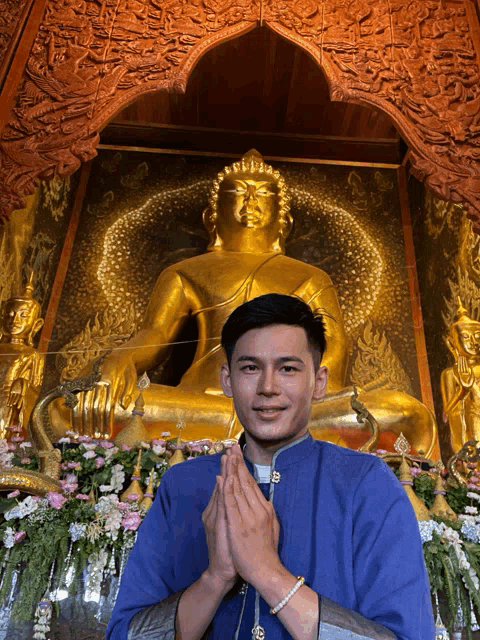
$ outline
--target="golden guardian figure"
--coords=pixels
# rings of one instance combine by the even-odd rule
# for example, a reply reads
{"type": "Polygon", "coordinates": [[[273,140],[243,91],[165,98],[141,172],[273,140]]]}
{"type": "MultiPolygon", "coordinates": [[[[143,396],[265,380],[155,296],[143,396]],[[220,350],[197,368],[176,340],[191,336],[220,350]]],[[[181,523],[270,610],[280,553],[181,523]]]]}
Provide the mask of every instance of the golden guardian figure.
{"type": "Polygon", "coordinates": [[[33,345],[33,338],[43,325],[43,319],[39,317],[41,312],[41,306],[33,297],[34,286],[32,272],[23,296],[13,297],[6,301],[4,309],[0,331],[0,438],[7,437],[9,427],[16,426],[22,428],[26,428],[41,387],[44,369],[45,356],[37,351],[33,345]]]}

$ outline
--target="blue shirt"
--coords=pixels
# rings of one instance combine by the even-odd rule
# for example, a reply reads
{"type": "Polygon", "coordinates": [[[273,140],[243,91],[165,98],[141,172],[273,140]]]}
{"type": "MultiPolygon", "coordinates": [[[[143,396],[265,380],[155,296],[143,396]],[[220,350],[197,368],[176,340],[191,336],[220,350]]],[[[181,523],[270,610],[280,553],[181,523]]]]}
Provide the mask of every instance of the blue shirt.
{"type": "MultiPolygon", "coordinates": [[[[416,516],[404,489],[386,463],[377,457],[316,440],[309,434],[275,453],[271,469],[280,473],[278,482],[260,486],[270,494],[280,525],[279,556],[284,566],[295,576],[304,576],[306,584],[317,593],[388,628],[401,640],[433,640],[435,633],[429,583],[416,516]]],[[[107,635],[107,640],[127,640],[129,622],[136,613],[189,586],[198,579],[208,566],[208,547],[201,517],[214,489],[217,475],[221,473],[221,454],[196,458],[175,466],[165,474],[153,504],[140,529],[137,542],[129,557],[107,635]]],[[[250,639],[254,622],[255,592],[251,586],[247,592],[244,610],[241,614],[244,595],[225,598],[217,610],[209,640],[225,640],[225,629],[235,631],[240,624],[239,640],[250,639]]],[[[285,640],[291,637],[277,617],[269,613],[270,606],[260,597],[260,621],[268,640],[285,640]]],[[[253,465],[246,459],[247,466],[253,476],[253,465]]]]}

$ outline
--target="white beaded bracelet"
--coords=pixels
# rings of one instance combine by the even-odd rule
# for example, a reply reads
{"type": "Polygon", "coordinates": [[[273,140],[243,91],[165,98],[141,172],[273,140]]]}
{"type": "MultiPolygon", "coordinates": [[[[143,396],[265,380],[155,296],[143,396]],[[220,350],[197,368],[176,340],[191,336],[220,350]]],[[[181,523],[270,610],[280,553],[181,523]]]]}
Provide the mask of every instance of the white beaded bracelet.
{"type": "Polygon", "coordinates": [[[294,587],[282,601],[274,608],[270,609],[270,614],[276,615],[287,603],[304,583],[306,578],[300,576],[296,576],[298,581],[294,587]]]}

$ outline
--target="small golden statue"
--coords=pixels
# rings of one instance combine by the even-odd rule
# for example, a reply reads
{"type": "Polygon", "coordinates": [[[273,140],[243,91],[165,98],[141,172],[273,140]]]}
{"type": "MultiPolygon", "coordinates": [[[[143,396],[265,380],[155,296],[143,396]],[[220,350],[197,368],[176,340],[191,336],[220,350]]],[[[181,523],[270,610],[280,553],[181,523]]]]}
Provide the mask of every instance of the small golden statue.
{"type": "Polygon", "coordinates": [[[459,298],[456,319],[450,330],[447,340],[447,344],[455,359],[454,365],[444,370],[441,377],[441,385],[444,413],[448,418],[452,445],[454,453],[459,452],[468,441],[480,441],[480,322],[471,319],[468,315],[459,298]]]}
{"type": "MultiPolygon", "coordinates": [[[[351,405],[352,389],[346,387],[349,345],[334,285],[327,274],[316,267],[285,255],[285,241],[293,226],[286,183],[280,173],[265,162],[259,153],[252,149],[239,161],[224,169],[213,183],[208,207],[203,213],[203,221],[211,239],[206,254],[183,260],[165,269],[158,278],[141,329],[122,348],[111,353],[102,367],[102,388],[86,394],[71,414],[58,402],[52,403],[50,413],[53,430],[58,438],[73,424],[80,433],[87,433],[89,422],[98,425],[101,433],[114,435],[128,419],[138,375],[160,364],[169,354],[170,348],[189,319],[195,318],[198,329],[198,343],[194,359],[176,387],[153,383],[144,393],[145,405],[144,421],[153,438],[174,427],[178,410],[185,417],[186,425],[183,435],[186,440],[223,440],[239,437],[242,427],[235,415],[232,399],[223,396],[220,377],[221,366],[225,360],[219,337],[224,323],[233,310],[243,303],[263,294],[274,292],[301,297],[313,310],[323,312],[327,334],[327,349],[322,363],[330,369],[328,393],[323,401],[313,406],[310,427],[315,438],[340,442],[336,428],[364,429],[351,405]]],[[[408,394],[387,390],[360,392],[359,399],[377,419],[380,431],[404,432],[418,453],[428,456],[435,447],[437,434],[435,419],[423,404],[408,394]]]]}
{"type": "Polygon", "coordinates": [[[41,387],[43,377],[45,358],[44,354],[40,354],[33,346],[33,339],[45,322],[40,318],[41,306],[33,297],[34,285],[32,271],[23,296],[10,298],[5,304],[0,331],[0,438],[6,438],[8,433],[8,427],[17,426],[23,429],[27,426],[41,387]]]}

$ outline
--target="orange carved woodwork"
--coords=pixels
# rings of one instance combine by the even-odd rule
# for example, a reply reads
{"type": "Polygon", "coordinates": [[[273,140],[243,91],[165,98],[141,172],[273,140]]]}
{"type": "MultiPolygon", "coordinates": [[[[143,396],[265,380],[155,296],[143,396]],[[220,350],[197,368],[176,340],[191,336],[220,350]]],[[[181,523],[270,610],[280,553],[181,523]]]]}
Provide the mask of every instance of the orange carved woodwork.
{"type": "Polygon", "coordinates": [[[308,52],[326,73],[332,99],[372,105],[388,113],[411,148],[409,156],[413,171],[441,198],[464,203],[468,214],[480,230],[480,72],[479,68],[480,36],[475,0],[290,0],[49,0],[24,72],[8,123],[0,137],[0,216],[22,205],[22,197],[32,192],[40,179],[69,175],[95,154],[100,131],[114,114],[143,94],[160,90],[184,91],[193,66],[205,52],[220,43],[244,33],[262,23],[308,52]]]}

